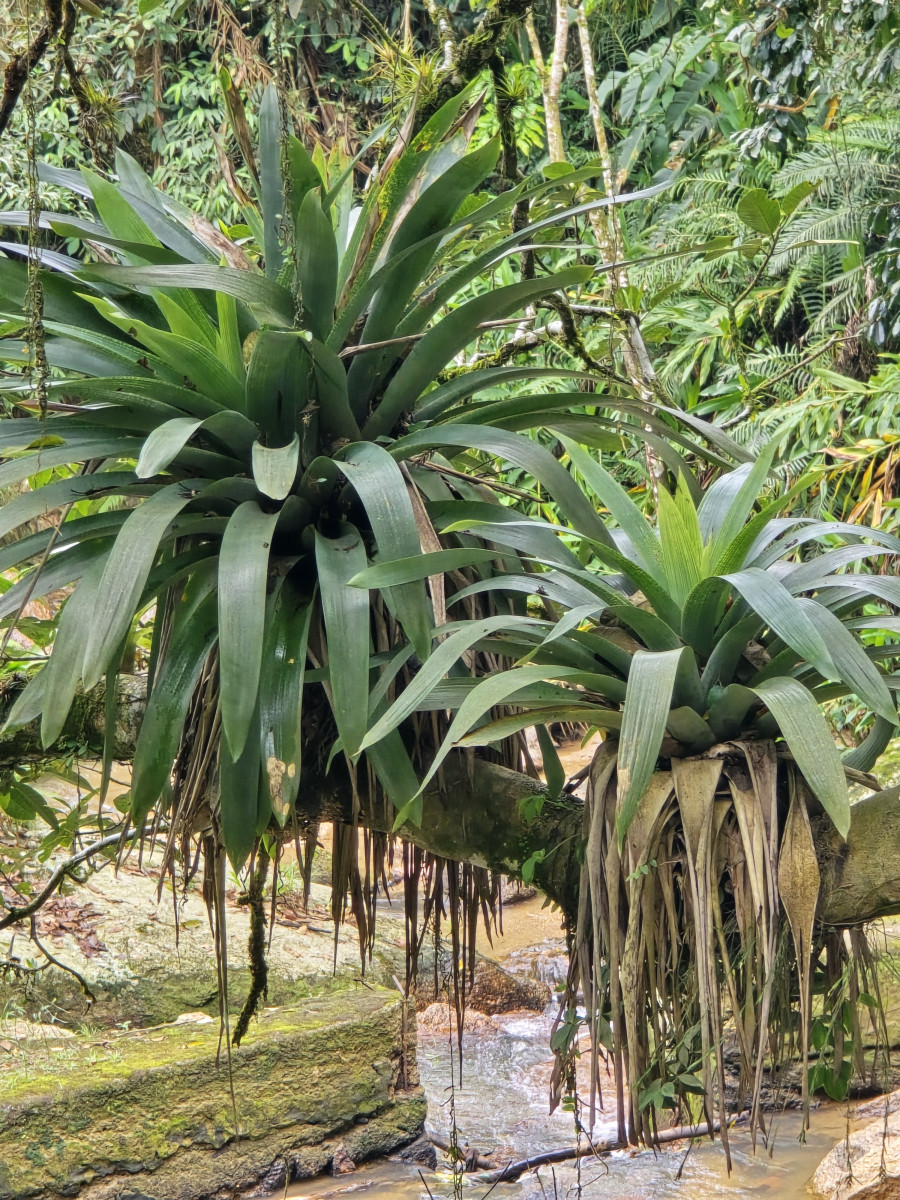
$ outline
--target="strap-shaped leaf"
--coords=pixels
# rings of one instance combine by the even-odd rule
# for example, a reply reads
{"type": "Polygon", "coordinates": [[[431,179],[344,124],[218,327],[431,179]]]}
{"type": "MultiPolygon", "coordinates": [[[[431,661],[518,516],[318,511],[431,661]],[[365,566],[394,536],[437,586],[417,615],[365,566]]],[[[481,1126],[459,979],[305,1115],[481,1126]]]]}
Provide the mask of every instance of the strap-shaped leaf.
{"type": "Polygon", "coordinates": [[[248,737],[237,760],[232,758],[225,743],[220,743],[219,780],[219,812],[222,840],[230,862],[236,872],[240,871],[249,855],[257,836],[260,798],[264,786],[261,774],[260,747],[257,737],[248,737]]]}
{"type": "Polygon", "coordinates": [[[121,494],[147,494],[148,485],[138,486],[133,471],[115,471],[73,476],[66,479],[54,481],[16,496],[0,507],[0,537],[5,539],[11,531],[26,523],[66,505],[92,499],[101,499],[121,494]]]}
{"type": "Polygon", "coordinates": [[[884,678],[870,659],[862,645],[842,621],[822,605],[811,599],[800,597],[798,603],[827,643],[830,655],[842,680],[879,716],[889,723],[898,724],[897,710],[884,678]]]}
{"type": "Polygon", "coordinates": [[[222,725],[232,759],[237,759],[243,751],[257,703],[265,625],[265,604],[271,541],[278,515],[263,512],[255,501],[246,501],[236,509],[223,535],[219,558],[219,637],[222,725]]]}
{"type": "Polygon", "coordinates": [[[316,338],[324,343],[334,324],[338,267],[338,250],[331,222],[323,210],[318,190],[308,190],[300,206],[296,226],[297,260],[301,299],[307,324],[316,338]]]}
{"type": "Polygon", "coordinates": [[[308,635],[314,604],[311,598],[302,596],[289,578],[284,580],[272,605],[267,624],[260,684],[260,725],[262,764],[268,783],[272,810],[283,827],[297,798],[300,780],[303,741],[301,727],[303,695],[308,635]]]}
{"type": "Polygon", "coordinates": [[[417,709],[422,700],[429,695],[464,653],[489,634],[507,629],[544,628],[544,624],[532,618],[501,615],[464,623],[435,648],[428,660],[383,716],[378,719],[365,735],[361,748],[365,750],[376,744],[417,709]]]}
{"type": "Polygon", "coordinates": [[[104,537],[90,540],[84,543],[76,543],[51,556],[40,568],[36,580],[33,572],[28,572],[12,587],[0,596],[0,620],[4,624],[17,613],[24,599],[38,599],[60,588],[81,580],[98,558],[105,560],[113,539],[104,537]]]}
{"type": "Polygon", "coordinates": [[[618,785],[616,829],[620,850],[644,792],[655,769],[669,717],[682,648],[658,652],[639,651],[634,655],[628,679],[618,751],[618,785]]]}
{"type": "Polygon", "coordinates": [[[540,279],[524,281],[491,291],[467,302],[451,312],[440,321],[416,344],[393,379],[364,431],[366,438],[374,440],[377,436],[391,432],[397,420],[404,411],[410,410],[439,370],[466,346],[477,334],[479,324],[485,320],[503,318],[542,295],[552,291],[586,282],[594,272],[592,267],[571,267],[540,279]]]}
{"type": "Polygon", "coordinates": [[[100,595],[99,586],[107,561],[105,556],[96,559],[85,572],[63,609],[50,660],[43,673],[41,736],[43,745],[47,747],[54,743],[62,731],[81,677],[85,642],[89,636],[100,595]]]}
{"type": "Polygon", "coordinates": [[[393,729],[386,737],[366,751],[366,757],[371,764],[388,799],[397,812],[393,825],[395,831],[407,823],[417,826],[421,824],[423,804],[423,798],[419,791],[419,782],[408,753],[399,732],[393,729]]]}
{"type": "Polygon", "coordinates": [[[137,607],[164,533],[173,520],[196,494],[181,484],[174,484],[160,490],[134,510],[123,525],[110,552],[99,587],[99,592],[84,646],[82,676],[85,688],[90,689],[108,669],[112,656],[125,638],[136,614],[137,607]]]}
{"type": "Polygon", "coordinates": [[[316,555],[322,610],[325,624],[332,709],[344,752],[350,759],[360,751],[368,723],[369,691],[370,601],[367,591],[347,585],[366,565],[366,553],[360,535],[354,526],[347,524],[343,536],[329,539],[316,531],[316,555]]]}
{"type": "Polygon", "coordinates": [[[92,263],[80,272],[86,278],[107,280],[121,286],[143,289],[162,288],[178,288],[220,292],[246,304],[260,320],[278,326],[291,326],[294,316],[294,306],[289,292],[274,281],[254,271],[216,265],[168,266],[132,266],[124,267],[92,263]]]}
{"type": "Polygon", "coordinates": [[[429,504],[428,510],[436,529],[443,534],[473,530],[481,539],[511,547],[547,561],[559,561],[574,569],[580,569],[581,563],[559,536],[556,530],[543,521],[523,519],[517,510],[498,504],[480,501],[453,500],[429,504]]]}
{"type": "Polygon", "coordinates": [[[348,389],[348,379],[342,362],[336,353],[311,336],[301,338],[301,345],[312,361],[318,388],[319,402],[319,421],[322,431],[335,439],[359,440],[359,428],[351,408],[348,389]]]}
{"type": "Polygon", "coordinates": [[[244,403],[244,380],[233,375],[219,360],[211,348],[194,340],[134,319],[128,314],[117,309],[111,302],[99,297],[91,298],[98,309],[108,320],[155,354],[174,372],[190,381],[202,393],[224,406],[240,411],[244,403]]]}
{"type": "MultiPolygon", "coordinates": [[[[516,693],[531,684],[541,682],[547,678],[548,670],[546,666],[527,666],[512,669],[483,679],[468,694],[454,716],[443,742],[434,757],[420,786],[423,791],[437,772],[448,754],[466,734],[473,730],[491,709],[515,697],[516,693]]],[[[572,673],[570,668],[553,668],[552,674],[557,678],[565,678],[572,673]]],[[[534,716],[527,724],[534,724],[534,716]]]]}
{"type": "Polygon", "coordinates": [[[348,580],[349,587],[360,589],[394,588],[466,566],[490,562],[498,558],[498,551],[472,547],[459,547],[412,556],[367,567],[348,580]]]}
{"type": "Polygon", "coordinates": [[[621,729],[622,716],[618,710],[593,706],[588,703],[576,704],[571,703],[531,708],[527,711],[507,715],[485,723],[460,738],[456,744],[458,748],[472,748],[496,744],[526,728],[535,725],[535,721],[587,724],[592,727],[612,731],[621,729]]]}
{"type": "Polygon", "coordinates": [[[808,689],[792,677],[776,677],[752,688],[771,712],[799,768],[813,792],[820,801],[842,837],[846,837],[850,827],[850,806],[846,779],[840,757],[819,707],[808,689]]]}
{"type": "Polygon", "coordinates": [[[431,421],[436,419],[458,402],[467,399],[480,391],[494,388],[501,384],[526,379],[560,378],[593,381],[594,377],[585,372],[562,368],[527,366],[509,366],[505,367],[487,367],[468,371],[449,380],[428,393],[415,411],[416,420],[431,421]]]}
{"type": "Polygon", "coordinates": [[[837,672],[825,641],[793,596],[774,575],[755,568],[747,569],[723,576],[768,626],[779,637],[819,671],[827,679],[837,678],[837,672]]]}
{"type": "Polygon", "coordinates": [[[132,819],[138,827],[159,799],[167,785],[182,733],[191,698],[202,668],[215,641],[217,630],[217,601],[214,575],[206,573],[188,587],[175,613],[171,638],[152,687],[136,744],[132,771],[131,804],[132,819]]]}
{"type": "Polygon", "coordinates": [[[601,543],[613,547],[613,541],[604,523],[595,511],[593,505],[569,473],[549,451],[528,437],[489,427],[446,424],[402,437],[391,448],[392,455],[400,460],[441,447],[453,447],[459,450],[476,450],[502,459],[524,470],[544,487],[556,501],[564,514],[577,530],[601,543]]]}
{"type": "Polygon", "coordinates": [[[663,488],[659,488],[657,520],[659,527],[661,557],[667,592],[678,609],[682,610],[686,600],[703,575],[703,547],[696,509],[683,482],[684,476],[679,475],[674,497],[663,488]]]}
{"type": "MultiPolygon", "coordinates": [[[[395,461],[385,449],[373,443],[357,443],[347,448],[336,461],[339,468],[350,482],[363,504],[376,542],[376,562],[380,564],[421,557],[422,552],[418,526],[403,474],[395,461]]],[[[400,585],[390,591],[388,599],[420,659],[424,661],[430,653],[432,628],[435,623],[433,607],[426,593],[424,578],[400,585]]]]}
{"type": "Polygon", "coordinates": [[[31,476],[54,467],[97,459],[136,459],[142,446],[142,439],[129,436],[104,436],[98,431],[93,438],[64,440],[65,435],[50,429],[51,422],[48,421],[47,437],[50,444],[32,452],[9,460],[0,465],[0,488],[6,488],[31,476]],[[55,441],[58,436],[62,444],[55,441]]]}
{"type": "Polygon", "coordinates": [[[644,569],[662,584],[660,544],[647,519],[625,490],[587,451],[567,437],[559,435],[559,439],[565,448],[573,464],[585,482],[609,511],[612,517],[623,531],[644,569]]]}
{"type": "Polygon", "coordinates": [[[299,463],[300,441],[296,432],[288,445],[276,447],[265,447],[258,441],[254,441],[252,449],[252,465],[254,480],[262,494],[276,501],[285,500],[292,488],[296,478],[299,463]]]}
{"type": "Polygon", "coordinates": [[[281,247],[280,231],[285,218],[284,209],[285,200],[281,169],[282,143],[284,132],[281,108],[276,86],[270,83],[264,91],[259,114],[259,153],[260,195],[263,225],[265,270],[268,280],[277,280],[284,262],[281,247]]]}
{"type": "Polygon", "coordinates": [[[774,439],[763,448],[755,463],[741,465],[731,472],[720,477],[706,492],[698,510],[701,531],[704,541],[710,544],[709,568],[714,571],[720,570],[718,565],[742,530],[752,511],[772,464],[776,444],[774,439]]]}
{"type": "Polygon", "coordinates": [[[301,420],[300,413],[309,404],[313,370],[302,344],[302,335],[298,333],[264,329],[258,333],[248,367],[246,381],[246,414],[268,438],[278,444],[286,443],[299,428],[301,420]]]}
{"type": "MultiPolygon", "coordinates": [[[[371,301],[366,322],[359,340],[361,344],[371,344],[392,338],[415,291],[424,280],[439,243],[432,235],[444,231],[464,200],[474,192],[494,167],[499,153],[499,139],[493,139],[451,165],[412,205],[392,237],[386,251],[388,260],[402,254],[411,247],[417,247],[415,253],[405,256],[403,269],[393,275],[388,286],[381,287],[371,301]]],[[[349,384],[357,416],[365,413],[376,381],[396,360],[403,347],[395,345],[356,355],[349,374],[349,384]]]]}
{"type": "Polygon", "coordinates": [[[167,468],[193,435],[202,425],[204,421],[187,417],[179,417],[166,422],[154,430],[148,437],[143,446],[134,472],[140,480],[150,478],[167,468]]]}

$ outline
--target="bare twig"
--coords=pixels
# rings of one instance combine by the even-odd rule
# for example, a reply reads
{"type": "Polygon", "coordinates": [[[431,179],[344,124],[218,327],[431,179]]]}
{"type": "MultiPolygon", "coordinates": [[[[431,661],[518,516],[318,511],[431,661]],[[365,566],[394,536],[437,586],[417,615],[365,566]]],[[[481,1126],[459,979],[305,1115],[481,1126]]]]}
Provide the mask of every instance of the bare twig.
{"type": "Polygon", "coordinates": [[[0,930],[30,917],[40,909],[45,902],[49,899],[76,867],[94,855],[119,843],[121,839],[121,832],[108,836],[84,848],[64,861],[55,869],[45,887],[27,905],[11,908],[0,919],[0,930]]]}

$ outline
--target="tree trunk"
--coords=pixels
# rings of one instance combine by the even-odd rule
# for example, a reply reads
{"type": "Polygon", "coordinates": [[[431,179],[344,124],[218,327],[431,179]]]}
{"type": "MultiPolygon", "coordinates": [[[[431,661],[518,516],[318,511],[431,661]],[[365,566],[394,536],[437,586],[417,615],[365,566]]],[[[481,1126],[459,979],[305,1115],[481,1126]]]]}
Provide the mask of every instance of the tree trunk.
{"type": "MultiPolygon", "coordinates": [[[[535,883],[570,915],[576,913],[584,808],[578,797],[551,797],[543,785],[531,778],[461,751],[450,756],[442,772],[442,784],[431,786],[426,796],[420,827],[404,826],[401,834],[416,845],[449,859],[469,862],[512,875],[520,875],[524,863],[533,858],[535,883]],[[522,806],[527,798],[543,802],[536,805],[522,806]]],[[[849,926],[900,913],[900,786],[875,793],[853,806],[849,838],[843,842],[826,816],[813,818],[812,827],[822,880],[818,918],[826,925],[849,926]]],[[[352,794],[350,782],[335,763],[327,777],[304,779],[297,813],[301,826],[317,820],[352,821],[352,794]]],[[[77,698],[59,743],[78,746],[83,758],[100,757],[103,751],[104,707],[103,685],[77,698]]],[[[115,757],[122,762],[131,759],[144,708],[146,680],[138,676],[120,676],[115,737],[115,757]]],[[[36,722],[0,739],[0,768],[6,769],[53,758],[42,746],[36,722]]]]}

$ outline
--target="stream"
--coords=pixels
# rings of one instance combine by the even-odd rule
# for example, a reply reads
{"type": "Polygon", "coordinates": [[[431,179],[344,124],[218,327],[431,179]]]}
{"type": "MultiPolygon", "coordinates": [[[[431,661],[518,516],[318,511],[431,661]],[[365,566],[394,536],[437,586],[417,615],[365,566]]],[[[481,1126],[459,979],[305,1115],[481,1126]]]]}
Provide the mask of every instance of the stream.
{"type": "MultiPolygon", "coordinates": [[[[549,1045],[552,1015],[512,1013],[486,1019],[464,1034],[461,1085],[455,1045],[446,1030],[419,1024],[419,1070],[428,1100],[428,1127],[447,1136],[454,1104],[459,1141],[503,1161],[574,1144],[572,1115],[559,1111],[549,1116],[547,1097],[552,1061],[549,1045]]],[[[848,1106],[827,1104],[814,1110],[805,1143],[799,1142],[800,1114],[793,1109],[772,1117],[769,1147],[758,1144],[755,1156],[746,1129],[731,1130],[733,1170],[729,1177],[720,1142],[697,1141],[689,1151],[686,1142],[657,1152],[624,1150],[598,1160],[582,1159],[580,1181],[584,1196],[631,1200],[677,1198],[681,1200],[751,1197],[791,1200],[809,1197],[807,1186],[823,1156],[847,1133],[848,1106]]],[[[351,1175],[302,1181],[273,1196],[327,1200],[359,1195],[367,1200],[447,1200],[454,1195],[450,1171],[422,1172],[399,1161],[382,1161],[361,1167],[351,1175]]],[[[552,985],[566,967],[558,919],[534,899],[504,909],[504,936],[481,948],[513,972],[532,973],[552,985]]],[[[566,1200],[577,1196],[578,1170],[566,1163],[525,1175],[515,1183],[497,1185],[491,1193],[495,1200],[566,1200]]],[[[599,1140],[613,1140],[616,1132],[612,1109],[599,1115],[593,1134],[599,1140]]],[[[463,1197],[482,1200],[491,1188],[474,1174],[463,1178],[463,1197]]],[[[852,1130],[862,1123],[850,1118],[852,1130]]]]}

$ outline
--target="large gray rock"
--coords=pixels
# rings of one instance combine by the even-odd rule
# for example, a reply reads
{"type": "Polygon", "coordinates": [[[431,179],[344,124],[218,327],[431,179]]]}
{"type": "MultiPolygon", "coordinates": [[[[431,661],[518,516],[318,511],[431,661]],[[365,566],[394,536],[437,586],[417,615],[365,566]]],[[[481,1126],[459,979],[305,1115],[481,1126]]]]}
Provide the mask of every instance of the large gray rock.
{"type": "MultiPolygon", "coordinates": [[[[825,1200],[896,1200],[900,1195],[900,1111],[892,1111],[887,1119],[882,1115],[837,1145],[823,1160],[816,1172],[813,1181],[813,1194],[825,1200]]],[[[883,1099],[865,1107],[870,1112],[879,1104],[883,1115],[885,1103],[883,1099]]]]}

